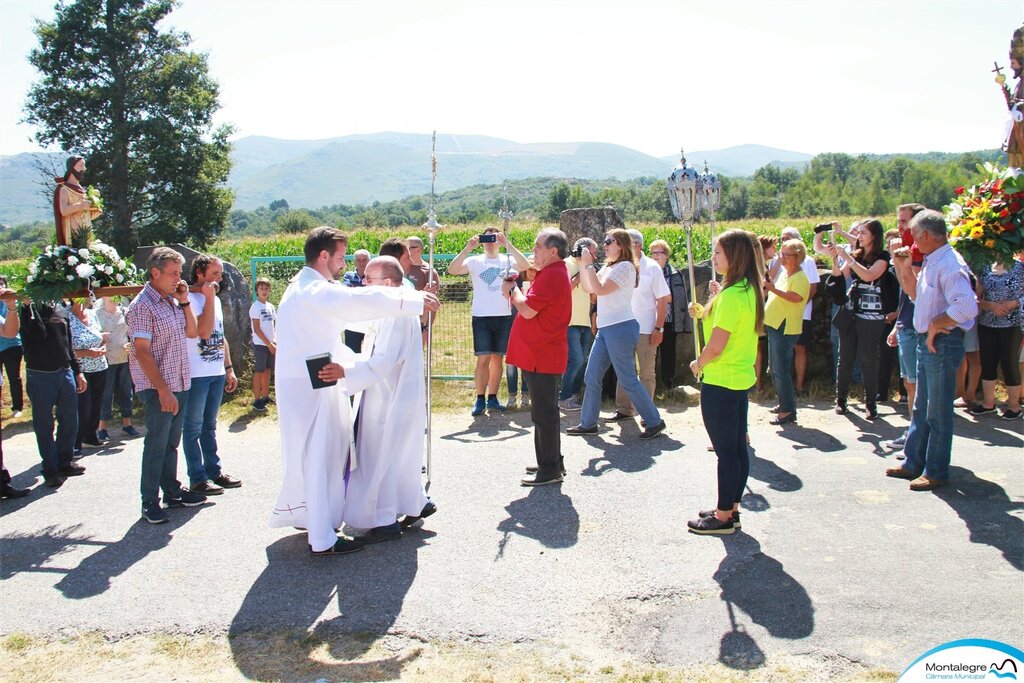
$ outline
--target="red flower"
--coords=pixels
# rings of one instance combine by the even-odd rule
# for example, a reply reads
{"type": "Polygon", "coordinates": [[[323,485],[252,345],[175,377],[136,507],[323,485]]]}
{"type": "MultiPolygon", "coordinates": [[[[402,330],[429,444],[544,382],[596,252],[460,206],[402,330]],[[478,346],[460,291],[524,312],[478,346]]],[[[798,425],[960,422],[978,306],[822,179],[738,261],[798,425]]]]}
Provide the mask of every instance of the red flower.
{"type": "Polygon", "coordinates": [[[1000,218],[1006,218],[1010,215],[1010,211],[1008,209],[1004,209],[998,214],[1000,218]]]}
{"type": "Polygon", "coordinates": [[[1002,224],[1002,232],[1012,232],[1016,227],[1012,221],[1002,224]]]}
{"type": "Polygon", "coordinates": [[[965,189],[965,187],[963,186],[959,186],[954,189],[956,195],[962,195],[965,189]]]}
{"type": "Polygon", "coordinates": [[[1013,200],[1009,205],[1009,210],[1014,213],[1019,213],[1024,206],[1020,201],[1013,200]]]}

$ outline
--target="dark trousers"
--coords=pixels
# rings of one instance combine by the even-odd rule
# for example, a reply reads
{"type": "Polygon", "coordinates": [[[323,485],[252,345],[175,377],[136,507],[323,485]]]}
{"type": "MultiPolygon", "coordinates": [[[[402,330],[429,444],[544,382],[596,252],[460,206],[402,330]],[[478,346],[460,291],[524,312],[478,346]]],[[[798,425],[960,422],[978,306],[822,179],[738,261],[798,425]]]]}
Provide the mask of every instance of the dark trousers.
{"type": "Polygon", "coordinates": [[[32,421],[44,475],[57,475],[59,467],[72,463],[75,439],[78,429],[78,418],[75,377],[71,369],[50,372],[27,369],[26,389],[32,404],[32,421]],[[55,412],[57,422],[56,441],[54,437],[54,418],[55,412]]]}
{"type": "Polygon", "coordinates": [[[530,386],[531,406],[531,419],[534,424],[534,439],[539,478],[561,475],[562,457],[560,451],[560,412],[557,403],[561,380],[561,374],[536,373],[523,370],[523,377],[530,386]]]}
{"type": "Polygon", "coordinates": [[[741,500],[749,474],[749,455],[746,442],[748,406],[748,390],[734,390],[706,383],[701,386],[701,397],[700,404],[703,421],[717,458],[718,492],[717,509],[730,511],[741,500]]]}
{"type": "Polygon", "coordinates": [[[83,441],[94,443],[97,439],[97,432],[105,386],[107,381],[107,372],[105,368],[103,371],[84,373],[87,384],[86,391],[78,394],[78,409],[79,425],[76,438],[76,448],[81,448],[83,441]]]}
{"type": "Polygon", "coordinates": [[[0,352],[0,362],[7,377],[12,404],[12,411],[22,411],[24,407],[24,397],[21,367],[23,356],[22,346],[18,345],[0,352]]]}
{"type": "Polygon", "coordinates": [[[857,317],[849,330],[840,333],[840,351],[836,398],[837,404],[845,405],[848,397],[854,362],[858,359],[861,367],[865,394],[865,404],[870,408],[875,408],[878,389],[878,372],[880,352],[879,346],[882,339],[882,332],[886,324],[883,320],[866,320],[857,317]]]}
{"type": "Polygon", "coordinates": [[[888,401],[891,395],[891,382],[894,369],[898,369],[898,349],[894,347],[889,347],[886,340],[889,332],[893,327],[887,322],[882,329],[879,347],[879,368],[877,388],[877,394],[880,401],[888,401]]]}
{"type": "Polygon", "coordinates": [[[666,328],[663,335],[663,339],[658,349],[661,366],[661,375],[662,383],[666,390],[671,389],[675,386],[676,360],[677,356],[676,351],[676,331],[666,328]]]}

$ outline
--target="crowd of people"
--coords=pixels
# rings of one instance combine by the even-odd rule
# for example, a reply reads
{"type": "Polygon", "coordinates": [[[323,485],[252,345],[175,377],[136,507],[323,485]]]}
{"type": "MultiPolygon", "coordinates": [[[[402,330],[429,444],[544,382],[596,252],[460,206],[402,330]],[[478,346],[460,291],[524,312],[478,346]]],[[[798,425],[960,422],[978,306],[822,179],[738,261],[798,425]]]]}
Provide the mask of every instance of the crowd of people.
{"type": "MultiPolygon", "coordinates": [[[[567,436],[599,435],[602,399],[613,376],[615,410],[603,423],[641,419],[640,439],[656,438],[667,429],[655,399],[655,386],[676,387],[678,337],[702,327],[701,347],[689,370],[700,380],[701,412],[718,463],[719,499],[688,524],[695,534],[727,534],[739,527],[738,503],[749,472],[747,406],[766,359],[778,400],[771,425],[797,423],[797,398],[806,394],[806,369],[820,269],[795,228],[785,228],[778,239],[732,229],[714,240],[709,300],[696,304],[665,240],[655,240],[644,255],[644,237],[638,230],[610,230],[600,245],[586,237],[571,245],[557,228],[542,229],[528,258],[494,227],[470,238],[446,272],[471,279],[475,398],[472,417],[506,410],[497,395],[505,373],[512,405],[519,387],[534,424],[536,460],[522,486],[540,486],[563,481],[560,414],[580,413],[567,436]]],[[[272,282],[260,279],[249,314],[255,362],[252,409],[265,412],[274,382],[279,403],[284,477],[270,524],[306,529],[313,554],[338,554],[400,536],[402,528],[437,511],[420,482],[425,418],[423,352],[438,305],[439,277],[423,259],[420,238],[386,239],[376,257],[357,249],[352,270],[344,273],[347,238],[335,229],[317,228],[306,238],[305,267],[290,283],[276,309],[270,301],[272,282]],[[413,428],[395,433],[383,421],[400,413],[413,428]],[[356,540],[336,535],[343,523],[370,531],[356,540]],[[355,446],[348,458],[338,456],[351,439],[355,446]]],[[[55,487],[86,471],[77,461],[83,450],[108,440],[116,392],[126,438],[139,435],[132,423],[133,393],[146,410],[141,489],[143,517],[154,524],[167,521],[167,508],[197,505],[243,483],[223,470],[217,447],[217,418],[224,393],[237,389],[218,291],[224,265],[216,256],[200,255],[191,263],[191,287],[182,280],[182,256],[169,248],[156,248],[146,265],[150,281],[128,307],[106,297],[91,308],[77,301],[64,306],[24,303],[10,316],[14,293],[1,289],[2,357],[16,415],[23,409],[20,362],[23,355],[45,485],[55,487]],[[187,486],[177,480],[178,445],[186,458],[187,486]]],[[[1000,263],[974,274],[947,242],[944,216],[913,203],[898,207],[897,228],[888,232],[877,217],[856,222],[846,231],[837,222],[817,226],[813,248],[831,267],[824,281],[833,333],[836,414],[847,414],[852,382],[861,384],[866,418],[878,419],[877,403],[889,400],[890,374],[898,364],[901,402],[907,402],[912,424],[904,434],[884,444],[904,461],[885,474],[910,480],[911,490],[931,490],[947,483],[955,404],[976,416],[994,413],[996,381],[1001,370],[1007,397],[1002,419],[1019,419],[1024,262],[1000,263]]],[[[13,486],[4,470],[3,497],[27,494],[13,486]]]]}

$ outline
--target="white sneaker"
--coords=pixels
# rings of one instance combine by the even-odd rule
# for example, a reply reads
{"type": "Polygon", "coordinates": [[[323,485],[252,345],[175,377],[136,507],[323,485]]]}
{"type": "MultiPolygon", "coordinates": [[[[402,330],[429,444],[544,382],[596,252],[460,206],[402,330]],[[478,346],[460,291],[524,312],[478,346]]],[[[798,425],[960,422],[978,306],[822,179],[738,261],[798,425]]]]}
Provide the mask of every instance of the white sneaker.
{"type": "Polygon", "coordinates": [[[12,418],[17,418],[21,416],[22,416],[22,411],[18,410],[20,411],[13,411],[12,416],[12,418]]]}
{"type": "Polygon", "coordinates": [[[559,408],[567,412],[573,412],[581,410],[581,405],[575,397],[570,397],[558,402],[559,408]]]}
{"type": "Polygon", "coordinates": [[[905,432],[895,439],[882,442],[881,446],[889,450],[898,450],[902,451],[905,447],[907,438],[907,433],[905,432]]]}

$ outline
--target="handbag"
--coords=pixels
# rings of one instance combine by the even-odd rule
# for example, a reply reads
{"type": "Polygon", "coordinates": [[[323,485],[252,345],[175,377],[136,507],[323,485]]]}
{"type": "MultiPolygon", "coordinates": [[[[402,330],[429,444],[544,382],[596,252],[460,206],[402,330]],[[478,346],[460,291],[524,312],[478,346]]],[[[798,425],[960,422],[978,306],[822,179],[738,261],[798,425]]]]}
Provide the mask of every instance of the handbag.
{"type": "Polygon", "coordinates": [[[845,306],[840,306],[832,318],[832,324],[840,334],[845,334],[851,331],[855,322],[855,318],[852,311],[845,306]]]}

